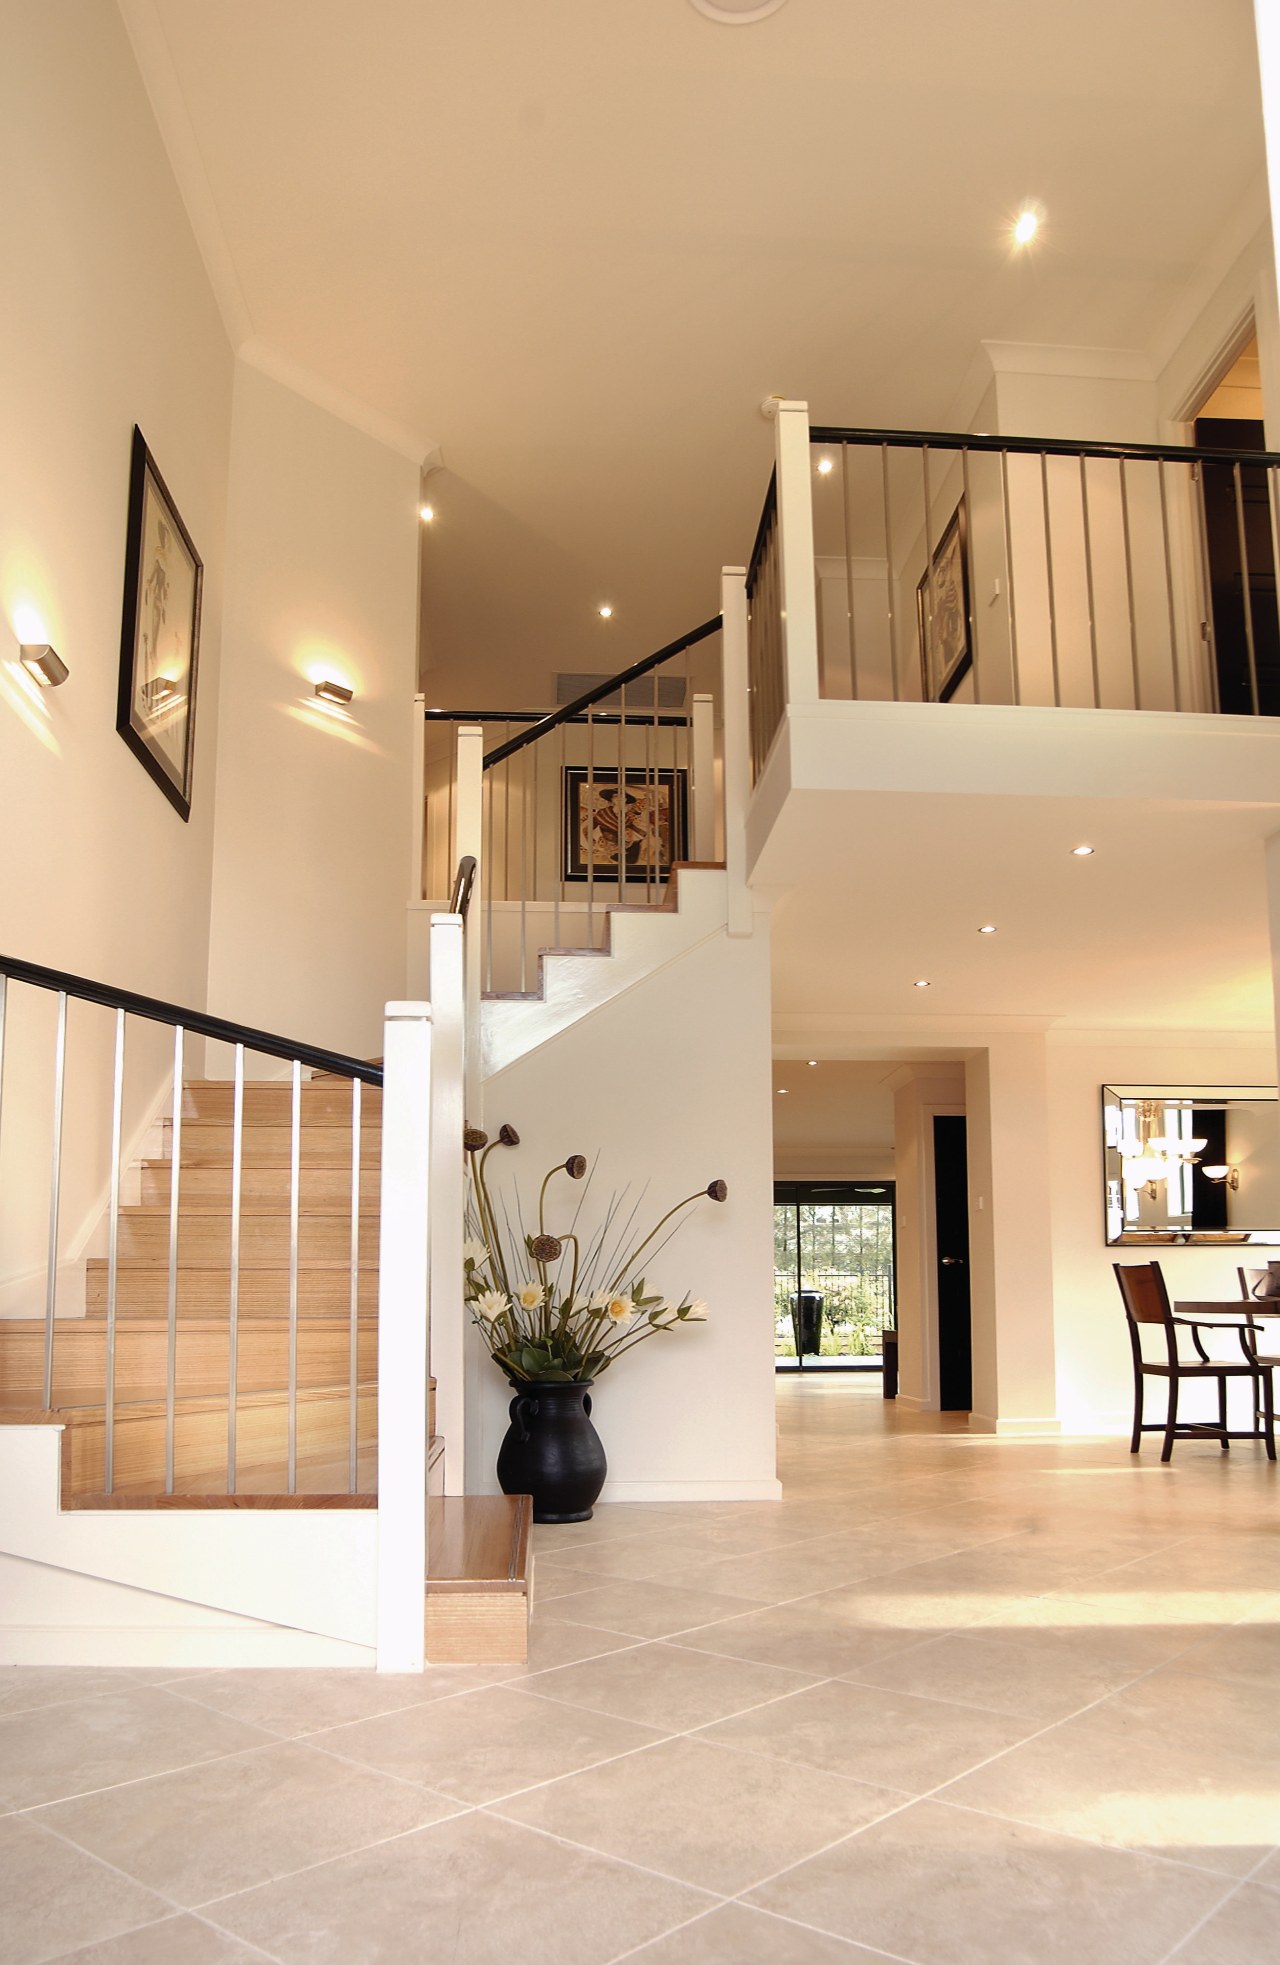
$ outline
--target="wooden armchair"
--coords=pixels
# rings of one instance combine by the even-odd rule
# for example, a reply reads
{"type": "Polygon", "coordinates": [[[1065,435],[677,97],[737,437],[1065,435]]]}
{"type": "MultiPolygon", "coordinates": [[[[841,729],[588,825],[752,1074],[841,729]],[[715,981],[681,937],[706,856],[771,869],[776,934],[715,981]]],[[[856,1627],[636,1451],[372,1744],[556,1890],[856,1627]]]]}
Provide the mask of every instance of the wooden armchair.
{"type": "Polygon", "coordinates": [[[1273,1393],[1271,1371],[1250,1349],[1260,1327],[1242,1306],[1241,1320],[1178,1317],[1173,1312],[1158,1261],[1138,1264],[1113,1264],[1127,1318],[1134,1364],[1135,1404],[1131,1451],[1139,1452],[1142,1432],[1163,1432],[1162,1461],[1169,1462],[1175,1437],[1217,1438],[1225,1451],[1232,1438],[1263,1438],[1268,1458],[1275,1461],[1273,1393]],[[1178,1420],[1179,1391],[1183,1380],[1216,1380],[1218,1391],[1218,1424],[1178,1420]],[[1232,1378],[1252,1381],[1256,1413],[1262,1414],[1250,1431],[1230,1431],[1227,1423],[1227,1381],[1232,1378]],[[1210,1358],[1199,1334],[1204,1328],[1237,1330],[1243,1355],[1240,1363],[1210,1358]],[[1167,1381],[1167,1413],[1164,1422],[1144,1423],[1144,1389],[1147,1376],[1162,1377],[1167,1381]],[[1143,1352],[1142,1327],[1158,1326],[1164,1333],[1165,1354],[1162,1359],[1148,1357],[1143,1352]],[[1188,1329],[1195,1357],[1184,1356],[1179,1333],[1188,1329]]]}

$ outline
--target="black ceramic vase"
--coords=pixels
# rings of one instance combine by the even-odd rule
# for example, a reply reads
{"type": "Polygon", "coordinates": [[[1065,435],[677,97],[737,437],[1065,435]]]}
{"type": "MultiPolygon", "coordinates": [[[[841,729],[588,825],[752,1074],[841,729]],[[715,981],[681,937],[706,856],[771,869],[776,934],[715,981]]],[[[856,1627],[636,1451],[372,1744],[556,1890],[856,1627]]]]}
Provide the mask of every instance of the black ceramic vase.
{"type": "Polygon", "coordinates": [[[542,1383],[519,1386],[509,1408],[510,1424],[497,1457],[497,1476],[505,1494],[531,1494],[535,1523],[565,1523],[589,1520],[608,1471],[604,1448],[591,1421],[590,1380],[570,1383],[542,1383]]]}

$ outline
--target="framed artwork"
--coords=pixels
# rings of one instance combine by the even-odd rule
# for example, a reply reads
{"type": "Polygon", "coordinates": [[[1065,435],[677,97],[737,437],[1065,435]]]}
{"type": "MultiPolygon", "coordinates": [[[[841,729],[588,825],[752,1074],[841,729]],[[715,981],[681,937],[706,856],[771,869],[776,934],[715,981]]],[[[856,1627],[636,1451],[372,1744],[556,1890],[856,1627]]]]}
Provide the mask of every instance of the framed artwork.
{"type": "Polygon", "coordinates": [[[134,427],[129,500],[117,730],[185,821],[190,814],[196,678],[202,591],[202,562],[139,429],[134,427]]]}
{"type": "Polygon", "coordinates": [[[947,702],[971,665],[969,586],[967,559],[967,527],[964,500],[960,501],[933,553],[931,572],[927,569],[916,587],[923,700],[947,702]]]}
{"type": "Polygon", "coordinates": [[[682,769],[627,769],[622,775],[615,769],[566,766],[563,773],[564,851],[563,876],[567,882],[601,879],[606,881],[647,882],[666,879],[674,862],[687,857],[687,772],[682,769]]]}

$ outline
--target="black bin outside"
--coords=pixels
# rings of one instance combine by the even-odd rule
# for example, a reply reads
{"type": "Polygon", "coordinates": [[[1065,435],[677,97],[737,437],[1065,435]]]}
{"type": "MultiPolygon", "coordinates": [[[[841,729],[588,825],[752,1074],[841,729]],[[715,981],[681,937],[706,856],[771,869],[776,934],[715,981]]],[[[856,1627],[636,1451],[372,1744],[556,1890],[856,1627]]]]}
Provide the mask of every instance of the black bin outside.
{"type": "Polygon", "coordinates": [[[820,1355],[823,1298],[821,1294],[813,1292],[801,1292],[791,1297],[791,1312],[797,1355],[820,1355]]]}
{"type": "Polygon", "coordinates": [[[885,1399],[896,1399],[898,1391],[898,1334],[896,1330],[884,1330],[882,1342],[883,1358],[883,1395],[885,1399]]]}

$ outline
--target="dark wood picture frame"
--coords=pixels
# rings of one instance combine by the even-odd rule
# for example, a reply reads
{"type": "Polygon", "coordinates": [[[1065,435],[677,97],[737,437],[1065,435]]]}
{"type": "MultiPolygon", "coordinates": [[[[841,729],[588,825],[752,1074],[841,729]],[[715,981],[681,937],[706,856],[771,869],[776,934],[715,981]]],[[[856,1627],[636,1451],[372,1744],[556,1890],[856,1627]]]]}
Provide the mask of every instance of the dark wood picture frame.
{"type": "Polygon", "coordinates": [[[185,822],[190,817],[203,563],[138,427],[134,428],[131,466],[116,729],[185,822]]]}
{"type": "Polygon", "coordinates": [[[918,583],[916,593],[923,700],[948,702],[972,665],[970,592],[966,508],[962,497],[933,552],[929,566],[918,583]]]}
{"type": "Polygon", "coordinates": [[[601,880],[608,882],[647,883],[667,880],[674,862],[688,857],[687,770],[668,768],[648,770],[642,767],[626,768],[620,788],[618,769],[565,766],[563,773],[563,877],[566,882],[601,880]],[[623,869],[620,876],[618,842],[620,832],[623,839],[623,869]],[[619,820],[619,789],[625,801],[625,812],[619,820]]]}

